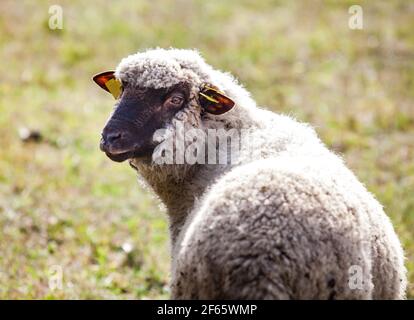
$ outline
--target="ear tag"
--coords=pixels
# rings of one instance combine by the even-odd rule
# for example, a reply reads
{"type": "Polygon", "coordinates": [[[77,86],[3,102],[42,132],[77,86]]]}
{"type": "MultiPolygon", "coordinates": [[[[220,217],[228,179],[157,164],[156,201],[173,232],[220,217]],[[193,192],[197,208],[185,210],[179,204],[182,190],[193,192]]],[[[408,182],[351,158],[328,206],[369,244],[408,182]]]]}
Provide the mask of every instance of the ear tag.
{"type": "Polygon", "coordinates": [[[113,71],[107,71],[95,75],[94,77],[93,75],[93,81],[100,87],[106,91],[111,93],[115,99],[119,98],[122,92],[122,83],[114,76],[115,72],[113,71]]]}
{"type": "Polygon", "coordinates": [[[119,80],[118,80],[114,78],[109,80],[105,83],[105,84],[108,90],[113,96],[116,99],[118,99],[121,93],[121,86],[122,86],[119,80]]]}
{"type": "Polygon", "coordinates": [[[209,101],[215,103],[219,103],[219,101],[215,99],[214,98],[207,95],[201,92],[199,94],[204,97],[209,101]]]}
{"type": "Polygon", "coordinates": [[[233,108],[235,104],[233,100],[228,97],[222,92],[215,88],[206,85],[200,90],[199,95],[199,99],[201,107],[207,112],[215,115],[219,115],[223,114],[227,112],[233,108]]]}

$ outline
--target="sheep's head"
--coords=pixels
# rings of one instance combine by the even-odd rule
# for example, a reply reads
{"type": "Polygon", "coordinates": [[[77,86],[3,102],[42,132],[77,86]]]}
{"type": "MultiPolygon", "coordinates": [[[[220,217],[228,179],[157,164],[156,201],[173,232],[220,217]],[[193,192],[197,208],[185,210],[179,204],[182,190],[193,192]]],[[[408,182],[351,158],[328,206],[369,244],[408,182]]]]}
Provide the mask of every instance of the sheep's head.
{"type": "Polygon", "coordinates": [[[119,100],[115,108],[102,132],[102,135],[100,147],[110,159],[119,162],[132,158],[145,157],[151,155],[156,143],[152,138],[157,129],[162,128],[168,124],[177,112],[183,108],[188,102],[190,91],[189,85],[185,83],[179,83],[169,88],[159,88],[159,89],[140,87],[134,87],[124,81],[122,84],[122,92],[119,100]]]}
{"type": "Polygon", "coordinates": [[[130,56],[122,60],[116,71],[103,73],[94,77],[95,82],[107,91],[111,92],[117,100],[115,107],[102,132],[102,137],[100,147],[111,160],[120,162],[133,158],[150,158],[158,142],[153,138],[158,129],[171,129],[177,121],[185,121],[188,126],[202,128],[202,118],[205,113],[218,116],[230,110],[235,103],[216,87],[210,85],[208,74],[209,68],[197,54],[188,50],[168,50],[156,49],[130,56]]]}

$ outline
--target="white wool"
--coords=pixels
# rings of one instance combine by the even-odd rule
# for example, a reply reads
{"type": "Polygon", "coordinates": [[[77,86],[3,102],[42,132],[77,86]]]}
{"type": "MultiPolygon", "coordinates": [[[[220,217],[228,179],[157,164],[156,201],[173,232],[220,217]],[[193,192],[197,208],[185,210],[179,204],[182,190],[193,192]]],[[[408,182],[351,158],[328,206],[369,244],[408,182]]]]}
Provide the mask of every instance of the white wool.
{"type": "Polygon", "coordinates": [[[191,100],[187,107],[178,113],[168,127],[168,134],[175,134],[177,123],[199,128],[225,128],[248,129],[255,152],[245,146],[239,151],[237,164],[215,165],[170,165],[158,166],[135,158],[131,163],[168,208],[172,243],[172,298],[188,298],[211,299],[219,298],[238,299],[399,299],[405,298],[406,278],[403,250],[389,219],[378,202],[357,179],[338,156],[328,150],[311,127],[285,116],[258,108],[247,91],[231,76],[208,66],[195,50],[155,49],[132,55],[122,60],[116,71],[116,76],[137,86],[161,88],[184,82],[191,84],[191,100]],[[236,102],[236,107],[221,116],[201,115],[197,99],[198,90],[203,83],[215,85],[236,102]]]}

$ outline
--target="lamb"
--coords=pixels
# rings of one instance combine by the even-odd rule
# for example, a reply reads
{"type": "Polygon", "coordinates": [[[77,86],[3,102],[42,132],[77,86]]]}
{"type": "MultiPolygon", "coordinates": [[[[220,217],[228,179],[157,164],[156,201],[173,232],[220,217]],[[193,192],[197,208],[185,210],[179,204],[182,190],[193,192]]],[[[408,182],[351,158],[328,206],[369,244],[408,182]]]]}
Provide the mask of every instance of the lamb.
{"type": "MultiPolygon", "coordinates": [[[[100,147],[110,159],[120,162],[127,160],[166,206],[169,219],[172,252],[171,289],[173,299],[405,299],[406,272],[402,247],[390,221],[377,201],[356,178],[339,157],[327,149],[310,126],[288,117],[259,108],[246,90],[229,74],[212,69],[195,50],[165,49],[158,48],[131,55],[123,59],[115,71],[96,76],[94,80],[103,88],[118,98],[115,108],[103,130],[100,147]],[[164,163],[166,151],[165,142],[173,138],[172,151],[178,151],[178,142],[188,148],[192,143],[180,131],[186,129],[247,131],[248,140],[241,140],[239,150],[224,153],[224,161],[217,163],[202,162],[164,163]]],[[[202,158],[208,155],[200,152],[202,158]]]]}

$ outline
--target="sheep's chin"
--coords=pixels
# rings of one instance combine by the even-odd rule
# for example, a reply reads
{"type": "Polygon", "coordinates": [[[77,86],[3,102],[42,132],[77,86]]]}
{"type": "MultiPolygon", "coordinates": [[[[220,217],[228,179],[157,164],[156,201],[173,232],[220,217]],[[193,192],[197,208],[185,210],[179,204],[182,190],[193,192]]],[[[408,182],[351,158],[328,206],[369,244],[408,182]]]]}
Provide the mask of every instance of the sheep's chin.
{"type": "Polygon", "coordinates": [[[151,167],[152,165],[152,160],[150,156],[144,156],[142,157],[136,157],[129,159],[129,164],[134,170],[139,171],[139,167],[143,166],[146,167],[151,167]]]}

